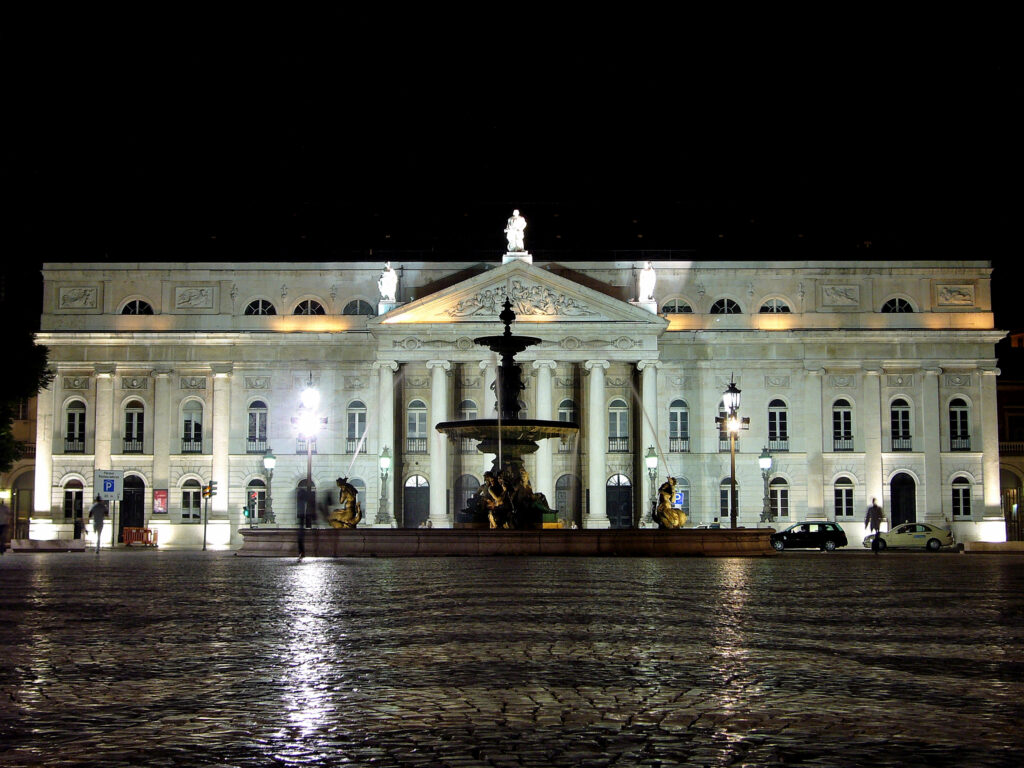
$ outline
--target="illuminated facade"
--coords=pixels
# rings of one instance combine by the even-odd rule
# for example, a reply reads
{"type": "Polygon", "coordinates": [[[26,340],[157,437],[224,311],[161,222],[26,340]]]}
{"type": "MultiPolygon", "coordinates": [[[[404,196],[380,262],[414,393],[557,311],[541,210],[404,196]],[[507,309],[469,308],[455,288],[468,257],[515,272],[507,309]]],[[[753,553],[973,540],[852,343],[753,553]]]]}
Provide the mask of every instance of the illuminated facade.
{"type": "Polygon", "coordinates": [[[321,495],[344,475],[360,490],[365,525],[449,527],[491,462],[470,444],[451,444],[432,427],[441,421],[492,416],[495,361],[471,340],[495,333],[502,300],[511,297],[521,332],[544,340],[518,357],[530,381],[522,399],[526,417],[578,421],[581,433],[569,443],[548,442],[526,460],[535,489],[544,493],[566,523],[594,529],[642,524],[652,493],[643,456],[655,446],[659,478],[674,475],[692,526],[729,520],[729,447],[715,423],[730,379],[743,391],[740,414],[751,421],[737,442],[737,494],[740,526],[759,524],[764,485],[757,460],[766,446],[775,458],[767,488],[777,525],[807,518],[839,521],[857,547],[865,508],[875,496],[893,521],[917,520],[952,526],[959,540],[1002,540],[994,345],[1003,334],[993,328],[988,262],[911,262],[855,265],[837,262],[655,262],[654,302],[635,300],[645,262],[533,263],[515,258],[503,263],[391,263],[399,275],[396,302],[380,302],[381,264],[46,264],[41,342],[49,347],[57,377],[39,399],[33,537],[71,537],[75,491],[91,499],[94,468],[124,470],[126,494],[118,524],[156,528],[161,545],[201,545],[202,485],[214,479],[220,492],[210,500],[208,540],[237,546],[247,495],[268,491],[262,459],[268,448],[278,457],[270,491],[277,525],[295,525],[297,489],[305,482],[308,444],[294,432],[300,392],[310,379],[320,389],[325,427],[315,440],[311,477],[321,495]],[[385,489],[377,459],[386,447],[392,459],[385,489]]]}

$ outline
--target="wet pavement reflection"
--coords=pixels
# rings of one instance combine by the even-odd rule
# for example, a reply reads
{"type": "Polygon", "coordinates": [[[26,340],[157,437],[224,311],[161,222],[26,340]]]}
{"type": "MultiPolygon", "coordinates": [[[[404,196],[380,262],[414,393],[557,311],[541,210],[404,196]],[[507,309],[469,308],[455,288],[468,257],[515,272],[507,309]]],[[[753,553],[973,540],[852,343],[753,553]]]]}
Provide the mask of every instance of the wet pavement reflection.
{"type": "Polygon", "coordinates": [[[812,553],[764,559],[499,558],[306,560],[238,558],[227,552],[106,552],[4,555],[0,564],[0,765],[323,766],[342,763],[421,766],[601,766],[860,765],[1017,766],[1024,741],[1024,557],[914,554],[812,553]]]}

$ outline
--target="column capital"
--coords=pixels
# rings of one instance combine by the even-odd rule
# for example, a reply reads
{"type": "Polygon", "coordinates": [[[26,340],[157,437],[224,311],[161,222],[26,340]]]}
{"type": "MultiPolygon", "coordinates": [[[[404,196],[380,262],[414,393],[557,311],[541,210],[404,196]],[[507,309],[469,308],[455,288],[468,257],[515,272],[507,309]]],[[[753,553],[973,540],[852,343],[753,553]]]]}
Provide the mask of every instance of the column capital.
{"type": "Polygon", "coordinates": [[[447,360],[427,360],[426,363],[426,367],[431,370],[436,368],[440,368],[445,371],[449,371],[451,368],[451,362],[447,360]]]}
{"type": "Polygon", "coordinates": [[[487,359],[482,359],[478,364],[481,371],[487,370],[488,366],[492,367],[496,364],[492,361],[487,359]]]}
{"type": "Polygon", "coordinates": [[[863,369],[864,374],[870,376],[881,376],[882,370],[880,366],[864,366],[863,369]]]}
{"type": "Polygon", "coordinates": [[[821,367],[812,367],[808,368],[805,368],[805,373],[810,376],[823,376],[825,372],[825,369],[821,367]]]}
{"type": "Polygon", "coordinates": [[[942,372],[942,368],[938,366],[923,366],[922,370],[926,375],[933,376],[939,376],[942,372]]]}
{"type": "Polygon", "coordinates": [[[233,371],[233,365],[230,363],[215,363],[210,366],[212,375],[216,379],[225,379],[231,376],[233,371]]]}
{"type": "Polygon", "coordinates": [[[173,373],[173,368],[154,368],[152,371],[152,377],[159,379],[166,379],[170,377],[173,373]]]}
{"type": "Polygon", "coordinates": [[[643,372],[648,368],[655,369],[662,364],[660,360],[638,360],[635,365],[638,371],[643,372]]]}
{"type": "Polygon", "coordinates": [[[999,376],[1002,370],[997,367],[991,368],[979,368],[979,373],[984,376],[999,376]]]}
{"type": "Polygon", "coordinates": [[[379,370],[384,368],[388,368],[393,372],[397,372],[399,367],[398,362],[393,360],[377,360],[372,363],[372,368],[375,370],[379,370]]]}
{"type": "Polygon", "coordinates": [[[538,370],[542,368],[546,368],[550,370],[554,370],[557,366],[557,361],[551,360],[541,360],[539,359],[532,362],[532,368],[538,370]]]}
{"type": "Polygon", "coordinates": [[[584,363],[585,369],[589,371],[598,368],[606,370],[610,367],[610,362],[607,360],[589,360],[584,363]]]}

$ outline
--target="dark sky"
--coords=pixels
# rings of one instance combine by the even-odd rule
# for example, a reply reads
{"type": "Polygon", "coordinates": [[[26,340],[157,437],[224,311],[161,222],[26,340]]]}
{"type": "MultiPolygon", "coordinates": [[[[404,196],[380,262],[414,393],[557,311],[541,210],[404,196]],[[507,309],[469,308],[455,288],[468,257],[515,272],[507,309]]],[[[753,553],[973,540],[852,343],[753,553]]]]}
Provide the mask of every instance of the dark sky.
{"type": "Polygon", "coordinates": [[[336,260],[393,254],[432,258],[492,258],[505,246],[500,229],[514,206],[528,217],[527,245],[539,260],[575,259],[648,249],[655,258],[837,258],[844,259],[1001,258],[1016,245],[1008,239],[1020,207],[1020,64],[995,39],[967,46],[919,25],[881,33],[875,26],[826,25],[812,32],[776,19],[771,27],[687,24],[651,17],[634,24],[561,25],[508,5],[504,17],[406,18],[400,33],[391,20],[354,19],[352,9],[313,13],[154,9],[127,16],[114,11],[11,20],[0,33],[8,91],[3,161],[6,239],[25,264],[48,260],[336,260]]]}

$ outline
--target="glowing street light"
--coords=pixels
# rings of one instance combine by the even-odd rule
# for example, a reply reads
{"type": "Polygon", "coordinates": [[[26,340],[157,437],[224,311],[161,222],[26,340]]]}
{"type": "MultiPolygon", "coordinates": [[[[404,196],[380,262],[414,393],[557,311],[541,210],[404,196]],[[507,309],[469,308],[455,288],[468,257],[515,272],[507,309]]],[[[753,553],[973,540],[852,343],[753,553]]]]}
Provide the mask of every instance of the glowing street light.
{"type": "Polygon", "coordinates": [[[388,478],[392,460],[389,448],[386,445],[382,450],[379,457],[380,476],[381,480],[380,493],[380,499],[377,517],[376,524],[380,525],[391,524],[392,520],[388,512],[388,478]]]}
{"type": "Polygon", "coordinates": [[[741,391],[735,386],[735,381],[731,380],[723,395],[722,402],[728,415],[716,417],[716,422],[720,431],[725,431],[729,434],[730,456],[730,528],[737,528],[738,507],[736,490],[735,445],[738,433],[741,429],[749,429],[749,418],[738,416],[741,399],[741,391]]]}
{"type": "Polygon", "coordinates": [[[265,510],[265,522],[270,523],[275,522],[272,504],[272,485],[273,471],[276,465],[276,457],[268,447],[263,457],[262,462],[267,474],[267,490],[265,510]]]}
{"type": "Polygon", "coordinates": [[[656,500],[655,487],[657,472],[658,458],[653,445],[650,445],[645,458],[645,463],[649,477],[650,487],[650,503],[649,510],[644,517],[644,522],[653,525],[654,523],[654,514],[656,507],[656,500]]]}
{"type": "Polygon", "coordinates": [[[764,484],[763,503],[761,518],[761,522],[771,522],[774,518],[771,508],[769,489],[769,482],[773,460],[772,455],[766,445],[758,458],[758,462],[762,475],[764,484]]]}

